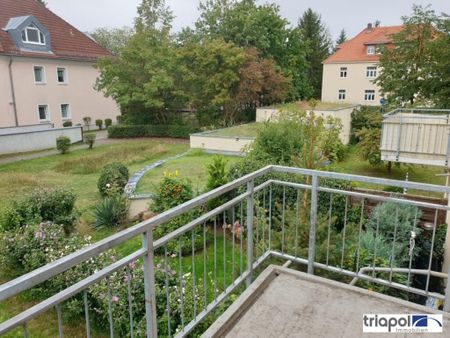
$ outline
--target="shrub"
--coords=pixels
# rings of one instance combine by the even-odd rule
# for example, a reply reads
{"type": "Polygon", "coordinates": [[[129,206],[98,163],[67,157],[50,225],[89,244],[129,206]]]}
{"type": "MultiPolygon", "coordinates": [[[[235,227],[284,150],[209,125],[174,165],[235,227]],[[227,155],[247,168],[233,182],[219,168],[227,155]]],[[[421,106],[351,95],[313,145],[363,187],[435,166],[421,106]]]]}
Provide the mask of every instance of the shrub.
{"type": "Polygon", "coordinates": [[[122,224],[126,219],[128,211],[128,206],[127,199],[121,195],[117,194],[105,198],[95,206],[93,213],[95,220],[93,226],[97,229],[107,228],[111,228],[116,227],[122,224]]]}
{"type": "Polygon", "coordinates": [[[89,130],[91,122],[91,117],[83,117],[83,121],[85,125],[86,127],[87,125],[88,130],[89,130]]]}
{"type": "MultiPolygon", "coordinates": [[[[208,176],[206,186],[206,190],[209,191],[221,186],[228,182],[228,174],[226,168],[227,162],[223,156],[214,156],[209,164],[207,164],[207,168],[208,176]]],[[[218,206],[226,202],[228,196],[224,195],[219,197],[208,202],[208,208],[213,209],[218,206]]]]}
{"type": "Polygon", "coordinates": [[[112,125],[112,119],[108,119],[110,118],[106,119],[105,119],[104,123],[105,125],[105,129],[106,129],[112,125]]]}
{"type": "Polygon", "coordinates": [[[152,211],[157,212],[162,212],[183,203],[188,201],[193,198],[193,191],[192,186],[190,181],[182,179],[176,177],[174,178],[171,173],[166,173],[166,175],[157,187],[151,206],[152,211]]]}
{"type": "Polygon", "coordinates": [[[69,137],[63,136],[61,136],[56,139],[56,146],[57,150],[59,150],[61,154],[64,154],[68,152],[71,145],[71,141],[69,137]]]}
{"type": "Polygon", "coordinates": [[[85,134],[84,135],[84,142],[89,145],[89,149],[92,149],[96,139],[96,134],[94,133],[87,133],[85,134]]]}
{"type": "Polygon", "coordinates": [[[71,121],[67,121],[63,122],[63,127],[71,127],[73,125],[71,121]]]}
{"type": "Polygon", "coordinates": [[[128,181],[129,177],[129,173],[127,168],[122,163],[114,163],[108,164],[103,167],[101,174],[98,181],[97,186],[99,191],[102,196],[106,196],[112,192],[122,193],[124,188],[128,181]]]}
{"type": "Polygon", "coordinates": [[[100,129],[98,130],[102,130],[103,122],[101,119],[97,119],[95,121],[95,125],[100,129]]]}
{"type": "Polygon", "coordinates": [[[70,233],[73,229],[78,216],[74,208],[76,197],[72,191],[61,188],[48,188],[46,189],[37,189],[21,200],[13,201],[12,205],[3,212],[1,219],[2,223],[0,227],[4,230],[10,230],[24,225],[28,223],[39,223],[45,221],[50,221],[62,225],[66,233],[70,233]]]}
{"type": "Polygon", "coordinates": [[[184,138],[188,138],[190,134],[198,131],[198,128],[188,125],[124,125],[115,125],[108,128],[108,137],[113,138],[121,138],[144,137],[165,137],[184,138]]]}

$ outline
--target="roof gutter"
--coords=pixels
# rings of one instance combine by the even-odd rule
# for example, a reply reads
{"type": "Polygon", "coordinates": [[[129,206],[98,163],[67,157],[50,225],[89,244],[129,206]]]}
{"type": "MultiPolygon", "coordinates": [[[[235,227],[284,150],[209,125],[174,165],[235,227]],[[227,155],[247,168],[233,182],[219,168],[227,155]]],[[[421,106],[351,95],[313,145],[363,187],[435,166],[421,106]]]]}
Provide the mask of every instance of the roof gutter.
{"type": "Polygon", "coordinates": [[[17,126],[19,126],[18,119],[17,109],[16,102],[15,92],[13,76],[12,68],[13,60],[13,56],[10,56],[9,65],[8,64],[9,71],[10,83],[12,98],[12,103],[14,112],[15,124],[17,126]]]}

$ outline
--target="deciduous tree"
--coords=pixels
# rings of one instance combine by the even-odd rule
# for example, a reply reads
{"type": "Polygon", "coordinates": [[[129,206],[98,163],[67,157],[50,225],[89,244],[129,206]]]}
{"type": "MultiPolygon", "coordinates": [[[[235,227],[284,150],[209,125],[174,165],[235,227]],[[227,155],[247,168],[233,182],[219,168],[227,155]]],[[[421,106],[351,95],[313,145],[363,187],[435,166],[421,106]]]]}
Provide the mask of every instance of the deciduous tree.
{"type": "Polygon", "coordinates": [[[107,49],[116,55],[120,54],[120,50],[126,46],[131,37],[134,33],[133,28],[124,26],[120,28],[113,28],[103,27],[95,29],[94,31],[90,33],[91,36],[98,44],[107,49]]]}

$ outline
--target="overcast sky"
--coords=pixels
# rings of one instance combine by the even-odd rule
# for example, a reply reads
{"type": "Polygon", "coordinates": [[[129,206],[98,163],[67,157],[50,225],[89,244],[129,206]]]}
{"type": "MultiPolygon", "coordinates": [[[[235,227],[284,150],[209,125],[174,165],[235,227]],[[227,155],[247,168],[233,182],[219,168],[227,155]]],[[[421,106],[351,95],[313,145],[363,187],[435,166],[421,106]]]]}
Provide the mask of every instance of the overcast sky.
{"type": "MultiPolygon", "coordinates": [[[[306,9],[310,7],[322,15],[322,19],[327,26],[334,39],[338,36],[340,31],[343,27],[349,37],[353,36],[364,28],[368,22],[373,22],[378,19],[384,25],[394,25],[402,23],[400,17],[410,13],[413,4],[424,5],[431,4],[433,9],[439,14],[443,12],[450,14],[450,0],[344,0],[340,1],[334,0],[258,0],[262,4],[268,2],[279,4],[282,15],[294,24],[306,9]]],[[[48,6],[51,10],[82,31],[91,31],[98,27],[110,27],[131,26],[136,15],[136,7],[142,0],[47,0],[48,6]]],[[[198,16],[198,8],[199,0],[166,0],[176,16],[173,25],[176,32],[185,26],[192,26],[198,16]]]]}

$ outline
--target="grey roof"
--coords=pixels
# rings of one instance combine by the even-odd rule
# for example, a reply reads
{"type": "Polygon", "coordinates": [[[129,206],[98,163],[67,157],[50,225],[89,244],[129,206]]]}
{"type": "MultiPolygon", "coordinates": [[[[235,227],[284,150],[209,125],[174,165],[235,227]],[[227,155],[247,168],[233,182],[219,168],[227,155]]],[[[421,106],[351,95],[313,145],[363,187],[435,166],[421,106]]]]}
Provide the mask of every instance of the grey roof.
{"type": "Polygon", "coordinates": [[[7,24],[4,29],[6,31],[7,31],[19,28],[23,23],[31,17],[30,15],[26,16],[23,16],[10,18],[7,24]]]}

